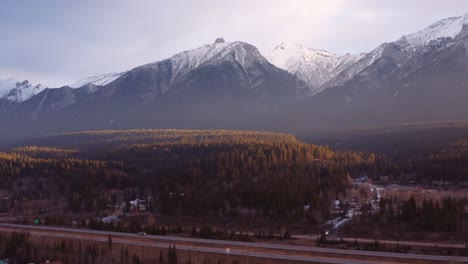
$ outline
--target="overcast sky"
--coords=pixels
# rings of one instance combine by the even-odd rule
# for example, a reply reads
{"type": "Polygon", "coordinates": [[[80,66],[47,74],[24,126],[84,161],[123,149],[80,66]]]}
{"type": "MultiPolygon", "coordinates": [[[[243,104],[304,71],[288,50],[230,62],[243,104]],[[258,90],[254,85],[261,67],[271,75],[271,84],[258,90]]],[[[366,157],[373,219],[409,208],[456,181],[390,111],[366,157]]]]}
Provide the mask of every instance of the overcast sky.
{"type": "Polygon", "coordinates": [[[263,51],[269,50],[283,41],[303,44],[312,48],[324,49],[339,53],[369,51],[383,42],[396,40],[401,36],[421,29],[438,20],[468,13],[468,1],[464,0],[258,0],[121,0],[82,0],[78,1],[52,0],[33,1],[3,0],[0,4],[0,79],[11,77],[18,79],[25,79],[52,87],[68,84],[82,78],[95,74],[124,71],[145,63],[167,58],[178,52],[212,42],[218,37],[224,37],[226,41],[241,40],[257,46],[263,51]]]}

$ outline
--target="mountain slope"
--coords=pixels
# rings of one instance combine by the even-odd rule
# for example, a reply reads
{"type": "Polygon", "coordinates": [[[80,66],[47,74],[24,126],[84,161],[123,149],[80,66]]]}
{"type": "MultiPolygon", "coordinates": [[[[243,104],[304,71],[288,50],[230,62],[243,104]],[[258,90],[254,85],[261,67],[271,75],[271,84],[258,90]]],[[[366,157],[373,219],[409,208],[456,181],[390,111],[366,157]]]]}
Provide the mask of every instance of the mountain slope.
{"type": "Polygon", "coordinates": [[[73,105],[68,112],[79,113],[84,116],[91,115],[96,125],[108,124],[121,127],[138,127],[142,126],[173,127],[220,128],[248,127],[258,115],[271,112],[272,108],[303,98],[307,92],[307,86],[291,74],[270,64],[253,45],[242,42],[225,42],[220,38],[213,43],[202,47],[177,54],[168,59],[141,66],[131,70],[90,97],[88,101],[73,105]]]}
{"type": "Polygon", "coordinates": [[[69,87],[74,88],[79,88],[87,84],[92,84],[98,86],[104,86],[110,83],[118,78],[124,74],[125,73],[111,73],[107,74],[97,75],[82,79],[72,84],[68,85],[69,87]]]}
{"type": "Polygon", "coordinates": [[[414,33],[406,35],[394,42],[381,44],[376,48],[342,71],[330,80],[323,84],[323,88],[338,86],[343,84],[347,81],[382,57],[385,56],[393,56],[390,54],[397,52],[399,57],[407,61],[412,59],[413,56],[418,54],[425,49],[425,47],[434,41],[440,41],[446,38],[453,38],[462,31],[462,25],[468,22],[468,14],[462,16],[449,18],[438,21],[432,24],[424,29],[414,33]]]}
{"type": "Polygon", "coordinates": [[[460,33],[454,38],[437,38],[418,48],[412,49],[409,58],[407,49],[403,49],[400,41],[387,44],[380,58],[341,86],[333,87],[310,99],[302,111],[314,112],[319,109],[328,113],[330,117],[330,123],[340,124],[342,126],[355,126],[397,125],[402,123],[421,122],[428,122],[466,119],[468,108],[465,103],[468,99],[468,28],[466,24],[460,33]]]}
{"type": "Polygon", "coordinates": [[[84,99],[88,96],[94,93],[100,89],[99,87],[92,84],[87,84],[79,88],[72,88],[67,86],[54,89],[44,89],[42,92],[21,104],[16,107],[15,112],[21,119],[29,119],[33,120],[48,113],[61,111],[74,104],[84,99]]]}
{"type": "Polygon", "coordinates": [[[405,36],[401,39],[404,39],[408,42],[410,46],[414,48],[423,46],[434,40],[442,38],[453,38],[461,32],[464,24],[468,23],[468,14],[462,16],[456,17],[447,18],[434,23],[422,30],[405,36]]]}

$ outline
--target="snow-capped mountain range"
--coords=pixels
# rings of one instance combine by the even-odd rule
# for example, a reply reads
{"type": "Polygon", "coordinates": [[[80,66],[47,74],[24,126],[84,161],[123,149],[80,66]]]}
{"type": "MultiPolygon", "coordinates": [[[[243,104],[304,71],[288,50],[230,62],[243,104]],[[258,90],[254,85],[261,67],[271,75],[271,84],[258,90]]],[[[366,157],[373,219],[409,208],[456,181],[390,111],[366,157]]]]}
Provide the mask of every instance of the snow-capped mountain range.
{"type": "MultiPolygon", "coordinates": [[[[251,68],[253,62],[258,62],[262,64],[267,64],[268,62],[254,46],[241,41],[227,42],[222,38],[217,38],[213,43],[204,45],[201,47],[186,51],[176,54],[167,60],[159,61],[142,66],[142,68],[152,68],[159,69],[166,62],[170,62],[170,78],[163,83],[158,91],[159,93],[166,93],[174,83],[184,81],[188,77],[187,74],[198,68],[220,64],[225,60],[234,60],[243,70],[247,74],[249,68],[251,68]]],[[[257,84],[253,81],[249,81],[251,86],[255,86],[257,84]]],[[[252,78],[252,76],[245,76],[248,78],[252,78]]]]}
{"type": "Polygon", "coordinates": [[[286,72],[270,64],[266,58],[262,56],[258,49],[252,45],[241,41],[227,42],[218,37],[213,43],[179,53],[165,60],[158,61],[134,68],[106,86],[104,93],[111,97],[118,93],[127,93],[121,89],[131,86],[135,90],[135,94],[145,102],[164,96],[176,94],[186,96],[212,96],[218,93],[225,92],[236,96],[243,93],[250,93],[260,97],[272,95],[279,84],[285,86],[277,89],[288,93],[304,95],[308,93],[307,89],[300,87],[299,81],[286,72]],[[269,83],[271,94],[267,93],[265,85],[273,80],[274,78],[276,82],[269,83]]]}
{"type": "Polygon", "coordinates": [[[338,86],[343,84],[362,71],[379,59],[384,56],[393,56],[395,52],[401,53],[401,60],[409,60],[413,56],[420,53],[422,51],[432,42],[445,39],[446,38],[453,38],[462,31],[462,28],[464,24],[468,23],[468,13],[466,15],[444,19],[434,23],[427,27],[419,31],[403,36],[394,42],[388,43],[383,43],[373,50],[366,54],[364,56],[329,80],[328,82],[323,84],[322,90],[329,87],[338,86]]]}
{"type": "MultiPolygon", "coordinates": [[[[44,90],[48,88],[40,84],[36,85],[31,84],[28,80],[21,81],[11,78],[5,79],[0,79],[0,99],[4,99],[8,100],[12,102],[19,103],[23,102],[40,93],[44,90]]],[[[98,86],[104,86],[122,76],[125,73],[113,73],[107,74],[97,75],[85,78],[67,86],[75,89],[83,87],[89,84],[92,84],[98,86]]]]}
{"type": "Polygon", "coordinates": [[[139,66],[122,73],[93,76],[61,88],[50,88],[10,79],[0,81],[0,123],[9,124],[9,130],[0,130],[0,136],[27,136],[54,131],[62,131],[135,127],[180,127],[263,129],[281,130],[288,128],[302,130],[308,134],[307,129],[328,128],[340,129],[358,124],[366,126],[391,123],[433,121],[467,118],[468,84],[468,15],[440,20],[421,31],[403,36],[393,42],[383,43],[368,53],[338,55],[328,51],[309,48],[303,45],[282,43],[269,52],[261,52],[253,45],[241,41],[227,42],[220,38],[212,43],[176,54],[169,58],[139,66]]]}
{"type": "MultiPolygon", "coordinates": [[[[401,60],[408,59],[415,54],[417,50],[423,48],[432,42],[446,38],[453,38],[461,31],[464,24],[468,23],[468,14],[463,16],[447,18],[439,21],[417,32],[406,35],[391,43],[384,43],[368,53],[338,55],[332,52],[310,48],[299,44],[292,44],[284,42],[276,46],[272,51],[262,52],[270,63],[292,74],[307,84],[309,88],[308,95],[312,96],[330,87],[342,85],[379,59],[384,56],[389,56],[397,50],[400,54],[401,60]]],[[[172,66],[169,83],[173,82],[199,66],[215,58],[221,58],[231,53],[232,49],[238,49],[235,59],[242,64],[251,59],[243,56],[247,53],[243,52],[241,42],[226,42],[220,38],[213,43],[201,47],[176,54],[170,58],[172,66]]],[[[19,81],[9,78],[0,81],[0,97],[17,103],[22,102],[43,91],[46,87],[39,85],[33,85],[26,81],[19,81]]],[[[128,72],[97,75],[83,79],[67,86],[74,88],[79,88],[87,84],[93,84],[97,86],[105,86],[126,75],[128,72]]],[[[249,53],[261,57],[265,61],[260,53],[249,53]]],[[[151,63],[141,67],[150,67],[156,63],[151,63]]],[[[166,92],[168,86],[162,88],[161,92],[166,92]]]]}

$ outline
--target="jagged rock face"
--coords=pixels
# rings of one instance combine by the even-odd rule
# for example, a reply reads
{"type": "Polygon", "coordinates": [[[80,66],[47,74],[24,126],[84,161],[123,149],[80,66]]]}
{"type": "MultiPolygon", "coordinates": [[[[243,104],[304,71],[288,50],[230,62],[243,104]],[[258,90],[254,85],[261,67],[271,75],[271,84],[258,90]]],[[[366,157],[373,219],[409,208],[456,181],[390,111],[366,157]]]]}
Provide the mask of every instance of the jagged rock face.
{"type": "Polygon", "coordinates": [[[225,40],[222,38],[218,38],[215,40],[215,44],[221,43],[225,43],[225,40]]]}

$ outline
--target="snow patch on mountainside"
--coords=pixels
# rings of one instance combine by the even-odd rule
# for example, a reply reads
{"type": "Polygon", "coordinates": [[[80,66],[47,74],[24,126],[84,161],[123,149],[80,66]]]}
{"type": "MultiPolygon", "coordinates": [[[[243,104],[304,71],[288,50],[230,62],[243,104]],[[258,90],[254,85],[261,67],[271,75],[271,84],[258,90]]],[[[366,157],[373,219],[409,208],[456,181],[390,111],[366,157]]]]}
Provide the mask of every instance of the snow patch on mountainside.
{"type": "Polygon", "coordinates": [[[87,84],[93,84],[99,86],[103,86],[108,84],[115,80],[124,74],[125,73],[111,73],[107,74],[97,75],[82,79],[68,86],[72,88],[79,88],[87,84]]]}
{"type": "Polygon", "coordinates": [[[267,58],[272,64],[289,72],[295,75],[300,79],[307,83],[312,89],[312,94],[318,93],[322,90],[320,86],[328,81],[345,69],[363,57],[366,54],[349,54],[339,55],[323,50],[319,50],[306,47],[298,44],[282,43],[275,47],[273,51],[267,54],[267,58]]]}
{"type": "Polygon", "coordinates": [[[18,81],[12,78],[7,78],[9,79],[0,79],[0,98],[2,98],[6,96],[9,92],[12,89],[16,87],[16,83],[18,83],[18,81]]]}
{"type": "Polygon", "coordinates": [[[464,24],[468,23],[468,14],[462,16],[456,17],[447,18],[439,21],[429,26],[424,29],[414,33],[404,36],[404,37],[413,48],[416,48],[427,44],[431,41],[441,38],[453,38],[459,33],[460,33],[464,24]]]}
{"type": "Polygon", "coordinates": [[[212,44],[208,44],[196,49],[189,50],[179,53],[175,55],[170,58],[172,65],[172,77],[171,82],[190,71],[198,67],[216,55],[222,52],[230,49],[236,43],[226,42],[222,39],[218,39],[212,44]]]}
{"type": "Polygon", "coordinates": [[[40,85],[34,85],[30,84],[27,80],[20,82],[12,78],[0,80],[0,98],[4,98],[14,102],[22,102],[43,91],[46,87],[40,85]]]}

